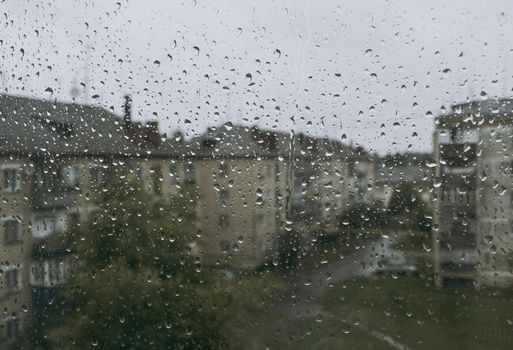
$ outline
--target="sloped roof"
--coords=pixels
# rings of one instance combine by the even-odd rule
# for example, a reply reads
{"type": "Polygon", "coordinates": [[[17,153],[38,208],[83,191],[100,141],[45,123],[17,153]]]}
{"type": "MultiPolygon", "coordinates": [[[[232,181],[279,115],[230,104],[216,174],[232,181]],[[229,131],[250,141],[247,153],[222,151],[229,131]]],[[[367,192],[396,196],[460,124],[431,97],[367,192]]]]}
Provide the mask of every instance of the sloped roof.
{"type": "Polygon", "coordinates": [[[130,141],[123,129],[123,122],[122,118],[102,108],[72,103],[62,103],[9,95],[0,95],[0,154],[23,154],[30,155],[45,154],[94,156],[150,157],[179,156],[183,150],[181,143],[166,139],[159,147],[138,145],[130,141]]]}
{"type": "Polygon", "coordinates": [[[122,131],[122,119],[100,108],[76,104],[60,103],[8,95],[0,95],[0,153],[42,154],[46,153],[59,154],[69,154],[102,155],[106,154],[129,155],[141,153],[141,149],[130,142],[122,131]]]}
{"type": "Polygon", "coordinates": [[[234,125],[230,123],[226,123],[218,127],[211,127],[204,134],[192,139],[187,147],[187,155],[203,158],[251,158],[262,157],[267,158],[280,157],[308,158],[317,159],[346,158],[354,153],[351,148],[339,142],[325,138],[317,138],[301,134],[295,134],[271,130],[260,129],[255,126],[234,125]]]}
{"type": "Polygon", "coordinates": [[[0,153],[33,155],[44,154],[94,156],[153,157],[192,158],[231,158],[282,157],[307,158],[319,160],[336,158],[349,160],[358,156],[354,149],[340,142],[326,138],[319,138],[306,135],[282,132],[226,123],[218,127],[211,127],[203,134],[189,141],[171,139],[166,139],[158,146],[138,145],[130,141],[128,136],[123,129],[123,122],[122,118],[102,108],[72,103],[65,103],[41,100],[24,97],[0,94],[0,153]]]}
{"type": "Polygon", "coordinates": [[[499,99],[488,99],[480,101],[473,101],[465,103],[456,104],[452,106],[452,113],[458,114],[475,113],[479,113],[483,115],[498,115],[496,116],[513,115],[513,99],[505,98],[501,98],[499,99]]]}
{"type": "Polygon", "coordinates": [[[496,99],[490,99],[479,101],[473,101],[452,105],[451,110],[437,117],[437,127],[449,125],[455,127],[461,127],[474,128],[486,124],[506,123],[509,124],[513,123],[513,99],[505,98],[500,98],[496,99]]]}

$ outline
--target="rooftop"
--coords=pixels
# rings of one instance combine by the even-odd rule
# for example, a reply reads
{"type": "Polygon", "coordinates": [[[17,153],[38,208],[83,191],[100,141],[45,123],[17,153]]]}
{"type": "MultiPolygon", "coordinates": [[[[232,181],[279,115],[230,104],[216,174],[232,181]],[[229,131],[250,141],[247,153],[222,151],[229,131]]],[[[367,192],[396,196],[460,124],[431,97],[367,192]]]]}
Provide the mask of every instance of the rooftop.
{"type": "Polygon", "coordinates": [[[30,155],[43,154],[69,155],[73,154],[102,156],[106,155],[127,156],[146,156],[155,150],[156,155],[173,154],[177,149],[172,141],[168,141],[157,150],[147,147],[134,144],[123,130],[123,122],[122,118],[102,108],[72,103],[63,103],[2,94],[0,98],[0,154],[26,154],[30,155]]]}

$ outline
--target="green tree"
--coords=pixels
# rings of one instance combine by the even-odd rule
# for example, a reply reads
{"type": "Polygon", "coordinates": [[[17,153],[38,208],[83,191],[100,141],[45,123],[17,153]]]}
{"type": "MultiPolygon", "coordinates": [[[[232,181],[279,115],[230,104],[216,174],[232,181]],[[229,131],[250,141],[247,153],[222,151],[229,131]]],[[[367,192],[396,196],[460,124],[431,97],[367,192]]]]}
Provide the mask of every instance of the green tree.
{"type": "Polygon", "coordinates": [[[160,198],[156,199],[143,190],[139,184],[128,176],[118,174],[118,179],[99,191],[95,201],[97,209],[96,215],[84,225],[75,228],[65,235],[65,244],[75,257],[77,269],[71,284],[61,292],[57,326],[52,326],[48,331],[48,345],[52,348],[90,348],[94,346],[104,349],[209,349],[230,347],[237,338],[234,334],[235,323],[260,308],[273,289],[273,283],[269,277],[253,276],[231,281],[222,278],[212,270],[207,270],[199,264],[199,259],[191,255],[188,246],[195,234],[195,191],[185,187],[179,194],[168,199],[160,198]]]}
{"type": "Polygon", "coordinates": [[[356,203],[349,207],[347,211],[340,217],[339,221],[341,227],[356,228],[378,228],[385,227],[388,219],[386,214],[383,209],[376,205],[370,205],[363,203],[356,203]]]}
{"type": "Polygon", "coordinates": [[[76,262],[77,269],[71,284],[61,292],[61,324],[49,331],[49,344],[53,347],[89,348],[96,345],[101,348],[115,349],[180,348],[219,348],[227,341],[222,331],[222,319],[214,308],[216,296],[208,288],[198,262],[189,252],[188,245],[193,239],[194,234],[195,192],[190,189],[183,189],[179,194],[168,199],[153,197],[143,190],[139,183],[126,174],[117,174],[118,180],[99,190],[95,202],[97,209],[91,220],[81,227],[76,227],[64,236],[67,244],[76,262]]]}
{"type": "Polygon", "coordinates": [[[388,210],[391,215],[392,216],[399,219],[413,229],[424,232],[430,232],[431,226],[430,212],[432,212],[421,199],[415,188],[408,184],[400,184],[394,191],[389,206],[388,210]]]}

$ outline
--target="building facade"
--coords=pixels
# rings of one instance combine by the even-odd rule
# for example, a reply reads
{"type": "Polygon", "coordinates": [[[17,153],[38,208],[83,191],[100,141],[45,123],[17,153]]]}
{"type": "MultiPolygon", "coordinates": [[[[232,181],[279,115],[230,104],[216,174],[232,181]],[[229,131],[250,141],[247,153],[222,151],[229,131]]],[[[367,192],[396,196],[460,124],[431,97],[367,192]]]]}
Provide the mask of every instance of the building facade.
{"type": "Polygon", "coordinates": [[[434,139],[434,156],[437,164],[435,176],[436,200],[433,221],[434,263],[439,282],[446,278],[469,278],[479,284],[492,285],[509,285],[513,280],[511,221],[513,217],[513,208],[511,198],[511,181],[510,168],[513,146],[511,141],[513,114],[513,101],[506,99],[498,99],[466,103],[453,106],[451,113],[438,117],[434,139]]]}

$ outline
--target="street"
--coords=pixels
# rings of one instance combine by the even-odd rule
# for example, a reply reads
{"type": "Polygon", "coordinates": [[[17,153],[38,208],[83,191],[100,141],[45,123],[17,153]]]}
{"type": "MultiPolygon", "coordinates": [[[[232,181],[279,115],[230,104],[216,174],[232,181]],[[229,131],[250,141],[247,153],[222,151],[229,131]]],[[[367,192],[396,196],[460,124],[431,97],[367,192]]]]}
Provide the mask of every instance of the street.
{"type": "Polygon", "coordinates": [[[290,317],[298,319],[314,319],[321,323],[324,319],[337,318],[341,325],[348,323],[352,323],[370,336],[382,341],[384,348],[403,349],[409,349],[404,345],[397,342],[390,336],[368,328],[359,322],[351,322],[352,316],[348,315],[341,321],[329,311],[323,308],[322,301],[332,286],[356,277],[370,277],[376,270],[378,261],[382,256],[400,255],[400,252],[394,251],[390,248],[391,238],[386,235],[378,237],[359,239],[349,244],[341,245],[331,259],[322,260],[313,266],[306,266],[285,277],[287,288],[285,292],[280,294],[280,300],[276,305],[285,318],[290,317]]]}

